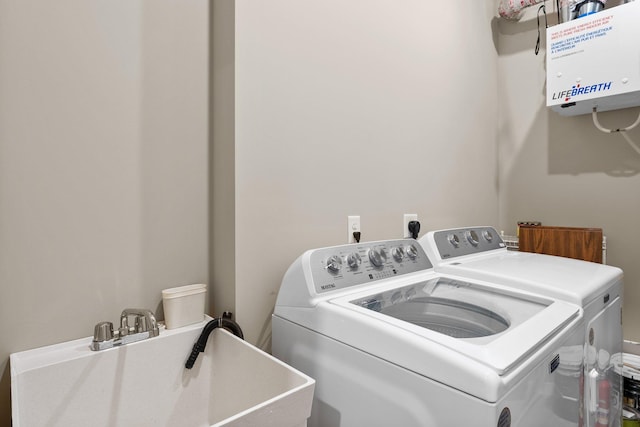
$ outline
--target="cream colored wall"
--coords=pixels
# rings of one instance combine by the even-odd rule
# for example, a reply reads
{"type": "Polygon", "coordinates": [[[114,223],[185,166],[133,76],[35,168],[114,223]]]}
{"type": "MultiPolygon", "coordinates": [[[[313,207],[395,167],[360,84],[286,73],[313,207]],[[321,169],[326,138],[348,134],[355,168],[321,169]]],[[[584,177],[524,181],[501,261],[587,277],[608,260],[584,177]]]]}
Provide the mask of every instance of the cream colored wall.
{"type": "MultiPolygon", "coordinates": [[[[403,213],[417,213],[424,230],[451,226],[497,223],[497,54],[492,31],[495,1],[439,2],[437,9],[431,2],[380,0],[317,0],[313,1],[275,0],[264,2],[237,0],[235,11],[235,247],[235,311],[249,341],[269,348],[270,316],[284,272],[305,249],[347,243],[347,215],[361,215],[363,239],[374,240],[401,237],[403,213]]],[[[225,301],[214,301],[215,307],[225,308],[225,301]]]]}
{"type": "MultiPolygon", "coordinates": [[[[545,49],[537,57],[532,51],[537,37],[535,10],[531,7],[520,22],[499,21],[499,106],[500,224],[501,228],[515,234],[516,222],[520,220],[536,220],[548,225],[588,227],[601,227],[607,238],[607,263],[622,268],[625,274],[623,319],[625,339],[640,340],[640,274],[637,245],[640,235],[636,222],[640,215],[640,157],[624,140],[621,135],[604,134],[595,128],[590,116],[562,117],[545,107],[545,49]]],[[[604,127],[621,128],[632,123],[640,112],[639,107],[620,111],[600,113],[599,118],[604,127]]],[[[629,135],[640,144],[640,129],[634,129],[629,135]]]]}
{"type": "Polygon", "coordinates": [[[235,104],[235,1],[215,0],[211,3],[211,36],[210,45],[211,59],[210,112],[211,145],[210,156],[210,249],[210,297],[215,314],[219,315],[225,311],[235,312],[236,301],[235,282],[235,222],[235,104]]]}
{"type": "MultiPolygon", "coordinates": [[[[535,219],[549,224],[603,227],[609,241],[608,261],[625,269],[625,337],[640,340],[637,315],[630,308],[640,297],[636,284],[640,272],[634,257],[635,224],[640,208],[638,188],[640,158],[617,136],[597,133],[587,117],[561,118],[544,108],[544,57],[532,55],[536,32],[532,8],[518,25],[495,19],[495,1],[440,2],[437,9],[419,0],[315,1],[275,0],[260,2],[214,0],[213,20],[231,25],[213,37],[232,46],[214,58],[212,118],[215,148],[207,152],[207,4],[202,1],[179,2],[77,1],[0,0],[0,337],[0,424],[9,422],[8,353],[90,334],[94,322],[116,318],[122,308],[135,305],[158,308],[161,288],[206,280],[211,266],[214,310],[233,309],[249,340],[268,348],[271,311],[284,270],[304,249],[346,242],[346,215],[361,214],[364,240],[398,238],[403,213],[418,213],[424,230],[471,224],[495,224],[512,233],[516,220],[535,219]],[[209,260],[207,225],[219,231],[211,234],[213,254],[209,260]],[[209,202],[210,194],[225,205],[209,202]],[[208,179],[208,162],[215,167],[208,179]]],[[[636,110],[602,114],[604,125],[623,126],[636,116],[636,110]]],[[[631,136],[640,141],[639,129],[631,136]]]]}
{"type": "Polygon", "coordinates": [[[38,0],[0,1],[0,425],[10,425],[9,353],[91,335],[95,323],[104,320],[116,321],[122,309],[131,306],[158,309],[163,288],[208,280],[208,136],[207,132],[208,72],[208,2],[201,0],[178,2],[161,0],[134,2],[127,0],[63,0],[52,2],[38,0]]]}

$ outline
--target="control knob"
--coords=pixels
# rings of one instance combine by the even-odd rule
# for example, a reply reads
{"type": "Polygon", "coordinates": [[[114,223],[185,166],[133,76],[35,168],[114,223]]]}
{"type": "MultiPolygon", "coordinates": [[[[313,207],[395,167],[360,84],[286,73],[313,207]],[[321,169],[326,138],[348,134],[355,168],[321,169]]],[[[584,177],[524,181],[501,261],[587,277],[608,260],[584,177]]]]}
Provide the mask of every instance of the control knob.
{"type": "Polygon", "coordinates": [[[368,251],[368,256],[371,263],[373,265],[376,267],[382,267],[387,258],[386,253],[383,248],[379,250],[373,249],[372,249],[368,251]]]}
{"type": "Polygon", "coordinates": [[[347,256],[347,262],[348,266],[352,269],[357,269],[360,265],[362,261],[360,256],[357,252],[353,252],[347,256]]]}
{"type": "Polygon", "coordinates": [[[478,235],[475,230],[469,230],[465,232],[465,236],[468,242],[474,246],[478,246],[479,240],[478,235]]]}
{"type": "Polygon", "coordinates": [[[413,260],[414,259],[416,259],[418,255],[418,251],[415,245],[410,245],[406,247],[406,252],[409,258],[413,260]]]}
{"type": "Polygon", "coordinates": [[[447,236],[447,240],[451,243],[450,244],[456,248],[459,247],[459,243],[460,243],[459,237],[455,234],[450,234],[447,236]]]}
{"type": "Polygon", "coordinates": [[[404,249],[401,247],[394,247],[392,250],[392,254],[394,259],[398,262],[401,262],[404,257],[405,253],[404,249]]]}
{"type": "Polygon", "coordinates": [[[493,238],[493,235],[490,230],[484,230],[482,234],[483,234],[483,236],[487,242],[492,242],[493,238]]]}
{"type": "Polygon", "coordinates": [[[326,262],[326,267],[330,272],[335,273],[339,272],[342,266],[342,261],[339,256],[334,255],[330,257],[329,257],[326,262]]]}

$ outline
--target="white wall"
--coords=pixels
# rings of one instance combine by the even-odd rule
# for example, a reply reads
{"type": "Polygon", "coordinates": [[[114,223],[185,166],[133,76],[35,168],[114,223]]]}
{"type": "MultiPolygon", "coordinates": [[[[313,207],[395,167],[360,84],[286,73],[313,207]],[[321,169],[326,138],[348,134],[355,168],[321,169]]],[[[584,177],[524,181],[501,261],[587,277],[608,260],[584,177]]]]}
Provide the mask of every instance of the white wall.
{"type": "MultiPolygon", "coordinates": [[[[623,318],[624,339],[640,340],[640,310],[636,309],[640,301],[640,266],[637,247],[640,231],[636,224],[640,214],[640,157],[619,135],[602,133],[595,128],[590,115],[574,117],[562,117],[546,108],[546,94],[545,52],[544,47],[538,56],[534,55],[533,49],[537,35],[535,9],[531,7],[520,22],[499,21],[499,29],[500,153],[500,227],[513,234],[518,220],[536,220],[548,225],[602,228],[607,238],[607,263],[622,268],[625,274],[623,318]]],[[[639,107],[599,114],[600,121],[607,128],[622,128],[632,123],[640,112],[639,107]]],[[[640,128],[630,132],[630,137],[640,144],[640,128]]],[[[608,8],[615,6],[613,1],[607,3],[608,8]]],[[[550,24],[555,22],[552,14],[550,24]]]]}
{"type": "Polygon", "coordinates": [[[9,353],[94,334],[93,326],[104,319],[116,322],[122,309],[133,306],[158,310],[163,288],[208,280],[208,136],[207,132],[208,72],[208,2],[201,0],[177,2],[159,0],[134,2],[127,0],[64,0],[53,2],[38,0],[0,1],[0,338],[0,425],[9,425],[9,353]]]}
{"type": "MultiPolygon", "coordinates": [[[[495,1],[430,3],[418,0],[340,0],[272,0],[268,2],[237,0],[235,10],[235,102],[235,213],[228,224],[235,222],[235,311],[249,341],[268,348],[271,314],[282,277],[288,267],[305,249],[347,243],[347,215],[361,215],[363,239],[372,240],[401,237],[403,213],[418,213],[424,230],[457,225],[497,223],[497,54],[492,32],[495,1]]],[[[222,295],[214,304],[219,310],[229,306],[222,295]]]]}

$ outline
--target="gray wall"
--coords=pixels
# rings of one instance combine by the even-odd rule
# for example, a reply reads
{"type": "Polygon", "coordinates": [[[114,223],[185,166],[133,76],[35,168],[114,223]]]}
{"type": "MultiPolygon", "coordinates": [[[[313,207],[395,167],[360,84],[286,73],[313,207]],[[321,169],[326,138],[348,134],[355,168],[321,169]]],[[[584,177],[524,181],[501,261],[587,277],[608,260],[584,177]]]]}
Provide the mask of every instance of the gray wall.
{"type": "MultiPolygon", "coordinates": [[[[602,228],[607,238],[607,263],[622,268],[625,274],[623,318],[624,338],[640,342],[640,310],[635,309],[640,302],[640,265],[636,246],[640,235],[636,222],[640,215],[640,157],[619,134],[605,134],[594,128],[591,116],[562,117],[546,108],[546,94],[545,49],[537,57],[532,51],[537,36],[535,8],[530,8],[519,23],[498,20],[499,44],[499,109],[500,227],[507,232],[515,233],[517,220],[535,220],[550,225],[602,228]]],[[[634,122],[640,112],[640,107],[598,114],[601,125],[610,128],[622,128],[634,122]]],[[[640,146],[640,127],[628,133],[640,146]]],[[[613,7],[617,3],[611,0],[606,6],[613,7]]]]}
{"type": "Polygon", "coordinates": [[[95,323],[104,320],[116,321],[124,307],[158,308],[163,288],[208,280],[208,119],[208,2],[202,0],[137,2],[124,0],[0,1],[0,425],[9,425],[9,353],[91,335],[95,323]]]}

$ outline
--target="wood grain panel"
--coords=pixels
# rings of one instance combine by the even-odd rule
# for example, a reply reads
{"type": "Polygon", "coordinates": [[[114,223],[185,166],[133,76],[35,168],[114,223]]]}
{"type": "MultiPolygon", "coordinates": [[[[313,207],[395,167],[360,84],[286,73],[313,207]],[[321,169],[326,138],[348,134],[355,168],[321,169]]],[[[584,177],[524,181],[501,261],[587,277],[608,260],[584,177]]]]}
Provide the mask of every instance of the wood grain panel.
{"type": "Polygon", "coordinates": [[[586,228],[520,225],[519,230],[519,251],[530,252],[560,256],[600,263],[602,263],[602,249],[603,233],[601,228],[586,228]]]}

